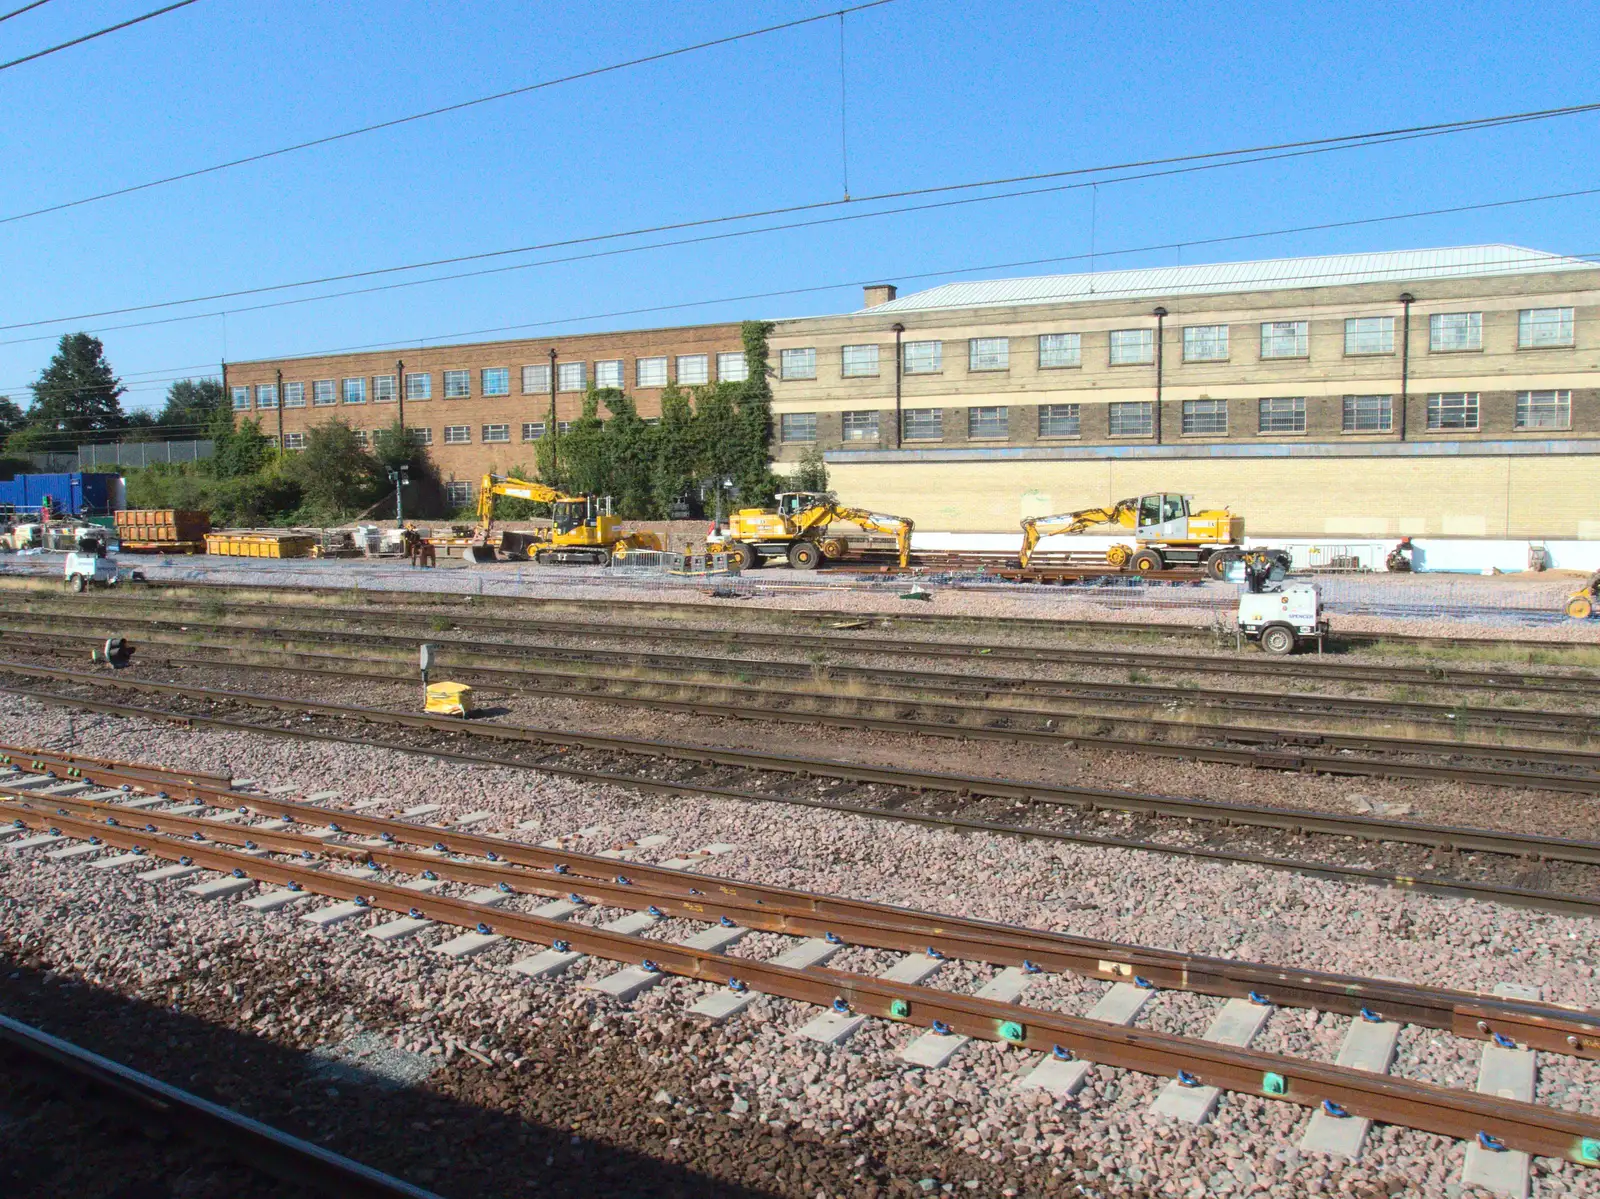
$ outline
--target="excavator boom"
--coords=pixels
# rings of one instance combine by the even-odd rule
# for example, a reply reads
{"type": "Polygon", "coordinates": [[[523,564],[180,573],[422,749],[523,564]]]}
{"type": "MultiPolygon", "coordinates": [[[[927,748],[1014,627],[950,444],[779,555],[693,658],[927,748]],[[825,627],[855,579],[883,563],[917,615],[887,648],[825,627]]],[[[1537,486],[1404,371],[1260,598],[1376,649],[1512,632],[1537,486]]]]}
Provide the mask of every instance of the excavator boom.
{"type": "Polygon", "coordinates": [[[1117,525],[1133,528],[1137,505],[1137,499],[1124,499],[1109,508],[1097,507],[1048,516],[1025,518],[1022,522],[1023,543],[1019,556],[1020,566],[1027,567],[1040,538],[1061,534],[1077,534],[1101,525],[1117,525]]]}
{"type": "Polygon", "coordinates": [[[831,504],[801,514],[796,523],[804,522],[803,529],[825,532],[829,525],[836,522],[854,524],[866,531],[886,533],[895,536],[900,566],[904,570],[909,564],[910,544],[914,523],[910,518],[877,513],[862,509],[831,504]]]}

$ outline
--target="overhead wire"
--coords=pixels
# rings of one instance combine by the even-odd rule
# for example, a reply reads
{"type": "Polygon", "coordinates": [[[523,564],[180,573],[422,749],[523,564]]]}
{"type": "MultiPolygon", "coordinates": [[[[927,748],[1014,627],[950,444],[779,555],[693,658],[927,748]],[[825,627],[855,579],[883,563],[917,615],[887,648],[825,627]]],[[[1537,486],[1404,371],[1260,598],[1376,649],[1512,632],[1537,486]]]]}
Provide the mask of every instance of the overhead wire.
{"type": "Polygon", "coordinates": [[[0,23],[37,8],[49,2],[49,0],[31,0],[33,1],[13,10],[0,15],[0,23]]]}
{"type": "MultiPolygon", "coordinates": [[[[197,0],[177,0],[177,2],[94,32],[0,64],[0,71],[12,68],[130,27],[195,3],[197,0]]],[[[17,12],[27,11],[22,9],[17,12]]]]}

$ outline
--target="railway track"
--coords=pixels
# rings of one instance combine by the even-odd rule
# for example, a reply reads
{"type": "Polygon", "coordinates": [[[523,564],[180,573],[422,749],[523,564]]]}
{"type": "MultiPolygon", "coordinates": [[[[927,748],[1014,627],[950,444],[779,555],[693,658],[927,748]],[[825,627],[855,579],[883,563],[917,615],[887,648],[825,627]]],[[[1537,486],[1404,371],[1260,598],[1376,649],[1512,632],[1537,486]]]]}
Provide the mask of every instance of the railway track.
{"type": "Polygon", "coordinates": [[[1000,833],[1257,865],[1374,884],[1418,889],[1585,915],[1600,914],[1600,842],[1099,789],[906,769],[807,757],[444,717],[0,662],[0,683],[0,691],[58,705],[206,727],[391,749],[460,761],[517,767],[660,794],[705,795],[748,802],[787,804],[958,830],[1000,833]],[[162,697],[163,706],[150,707],[104,699],[108,687],[162,697]],[[1368,864],[1375,844],[1383,847],[1386,869],[1368,864]]]}
{"type": "Polygon", "coordinates": [[[11,750],[16,769],[0,779],[0,813],[14,820],[8,836],[13,853],[73,843],[63,855],[105,867],[168,862],[167,876],[213,874],[196,892],[210,898],[249,893],[262,883],[281,889],[260,899],[292,904],[316,896],[342,902],[315,915],[404,914],[384,925],[470,929],[480,941],[523,943],[545,951],[511,967],[529,974],[584,955],[624,965],[599,987],[623,999],[670,975],[717,987],[690,1010],[735,1015],[751,991],[822,1007],[824,1029],[852,1029],[866,1018],[928,1031],[947,1061],[965,1039],[997,1041],[1040,1058],[1026,1084],[1067,1094],[1091,1063],[1166,1077],[1179,1103],[1206,1086],[1314,1109],[1306,1137],[1353,1134],[1357,1150],[1366,1128],[1346,1121],[1376,1120],[1473,1142],[1479,1155],[1522,1152],[1600,1167],[1600,1119],[1518,1099],[1427,1084],[1385,1074],[1388,1066],[1357,1070],[1249,1048],[1254,1032],[1224,1040],[1192,1038],[1132,1026],[1140,1009],[1173,989],[1227,1000],[1220,1013],[1260,1028],[1278,1007],[1304,1008],[1349,1016],[1351,1041],[1416,1025],[1485,1043],[1485,1055],[1514,1051],[1600,1060],[1600,1013],[1495,996],[1177,953],[778,888],[662,867],[608,858],[232,789],[231,783],[36,750],[11,750]],[[1127,1015],[1077,1017],[1022,1002],[1030,978],[1065,972],[1111,984],[1096,1013],[1120,1002],[1127,1015]],[[844,944],[900,951],[906,966],[873,977],[827,968],[830,951],[844,944]],[[725,952],[746,929],[806,938],[810,958],[757,959],[725,952]],[[976,995],[940,990],[923,983],[948,958],[1001,969],[976,995]],[[705,926],[701,934],[671,941],[642,934],[664,918],[705,926]],[[633,933],[582,922],[577,914],[610,909],[631,913],[633,933]]]}

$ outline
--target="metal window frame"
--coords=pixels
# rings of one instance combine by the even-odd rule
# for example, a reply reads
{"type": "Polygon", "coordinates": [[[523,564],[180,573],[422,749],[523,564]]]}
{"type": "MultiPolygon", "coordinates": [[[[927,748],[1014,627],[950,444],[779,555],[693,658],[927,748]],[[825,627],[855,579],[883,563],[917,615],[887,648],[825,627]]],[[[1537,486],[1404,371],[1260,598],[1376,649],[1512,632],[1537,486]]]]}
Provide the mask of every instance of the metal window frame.
{"type": "Polygon", "coordinates": [[[1112,366],[1148,365],[1154,362],[1155,329],[1146,328],[1125,328],[1108,331],[1108,363],[1112,366]],[[1123,343],[1129,337],[1135,338],[1143,356],[1136,358],[1125,357],[1126,349],[1123,343]]]}
{"type": "Polygon", "coordinates": [[[1429,353],[1453,353],[1481,351],[1483,347],[1482,334],[1482,311],[1467,311],[1463,312],[1433,313],[1429,317],[1429,353]],[[1440,331],[1442,322],[1454,317],[1467,318],[1465,327],[1470,344],[1458,345],[1449,345],[1441,344],[1440,331]]]}
{"type": "Polygon", "coordinates": [[[748,362],[743,351],[725,351],[716,353],[717,382],[742,382],[748,380],[748,362]],[[726,368],[725,360],[736,359],[739,365],[737,373],[729,373],[726,368]]]}
{"type": "Polygon", "coordinates": [[[257,384],[255,391],[255,401],[257,409],[274,410],[278,408],[278,390],[276,384],[257,384]],[[266,398],[270,393],[270,403],[266,398]]]}
{"type": "Polygon", "coordinates": [[[878,410],[855,410],[841,413],[841,440],[846,441],[869,441],[882,439],[878,410]],[[863,432],[852,433],[852,421],[859,425],[863,432]],[[870,430],[870,435],[866,435],[865,430],[870,430]]]}
{"type": "Polygon", "coordinates": [[[366,404],[367,400],[367,380],[365,376],[359,377],[344,377],[341,381],[340,394],[340,403],[348,405],[366,404]],[[352,383],[359,394],[359,398],[351,399],[352,383]]]}
{"type": "Polygon", "coordinates": [[[444,429],[442,444],[451,445],[471,444],[471,425],[446,425],[444,429]],[[462,437],[453,437],[456,432],[464,433],[462,437]]]}
{"type": "Polygon", "coordinates": [[[304,408],[306,405],[305,382],[290,382],[284,384],[284,392],[282,402],[283,408],[304,408]]]}
{"type": "Polygon", "coordinates": [[[521,442],[525,444],[541,440],[544,436],[546,423],[542,421],[536,422],[521,422],[521,442]],[[537,429],[537,433],[531,436],[529,431],[537,429]]]}
{"type": "Polygon", "coordinates": [[[1231,353],[1231,339],[1229,324],[1216,325],[1184,326],[1183,331],[1182,355],[1184,363],[1227,362],[1231,353]],[[1220,353],[1210,353],[1202,354],[1192,352],[1191,334],[1209,333],[1213,335],[1212,344],[1220,343],[1220,353]]]}
{"type": "Polygon", "coordinates": [[[902,410],[902,441],[940,441],[944,440],[943,419],[943,408],[929,407],[927,408],[908,408],[902,410]],[[914,429],[913,417],[931,421],[933,431],[931,434],[925,429],[918,431],[914,429]]]}
{"type": "Polygon", "coordinates": [[[398,383],[394,374],[376,375],[371,377],[371,394],[373,403],[391,403],[396,402],[398,395],[398,383]],[[389,386],[389,393],[387,397],[382,393],[381,382],[387,382],[389,386]]]}
{"type": "MultiPolygon", "coordinates": [[[[1572,394],[1571,389],[1534,389],[1516,392],[1514,419],[1514,428],[1518,430],[1569,430],[1572,426],[1571,400],[1572,394]],[[1531,422],[1527,418],[1536,412],[1534,397],[1550,396],[1548,407],[1557,419],[1552,423],[1531,422]]],[[[1547,406],[1541,401],[1538,408],[1542,409],[1547,406]]]]}
{"type": "Polygon", "coordinates": [[[472,485],[469,481],[451,480],[444,483],[445,495],[447,502],[456,505],[464,505],[472,501],[472,485]]]}
{"type": "Polygon", "coordinates": [[[1147,437],[1154,435],[1154,401],[1116,401],[1107,405],[1108,436],[1117,437],[1147,437]],[[1136,431],[1120,430],[1116,428],[1118,417],[1133,409],[1142,409],[1142,429],[1136,431]]]}
{"type": "Polygon", "coordinates": [[[550,384],[549,363],[542,364],[529,364],[521,366],[521,389],[523,395],[543,395],[548,393],[550,384]]]}
{"type": "Polygon", "coordinates": [[[587,361],[577,361],[557,362],[556,390],[561,393],[583,392],[587,390],[588,378],[587,361]],[[569,380],[573,371],[577,372],[577,384],[573,386],[569,380]]]}
{"type": "Polygon", "coordinates": [[[1569,305],[1541,308],[1519,309],[1518,328],[1518,349],[1573,348],[1576,341],[1575,309],[1569,305]],[[1531,338],[1529,334],[1537,327],[1553,324],[1566,333],[1560,340],[1531,338]],[[1555,321],[1543,320],[1536,322],[1532,319],[1535,314],[1561,313],[1555,321]]]}
{"type": "Polygon", "coordinates": [[[1180,412],[1180,434],[1187,436],[1212,436],[1227,435],[1229,428],[1228,400],[1224,399],[1192,399],[1182,401],[1180,412]],[[1221,428],[1204,428],[1194,427],[1204,420],[1209,423],[1219,413],[1221,417],[1221,428]]]}
{"type": "Polygon", "coordinates": [[[421,401],[432,400],[432,377],[431,372],[406,372],[403,385],[406,399],[410,401],[421,401]],[[417,388],[413,389],[413,380],[419,381],[417,388]]]}
{"type": "Polygon", "coordinates": [[[967,432],[968,440],[1009,440],[1009,405],[984,405],[982,406],[968,406],[967,411],[967,432]],[[999,432],[977,432],[979,424],[988,423],[995,419],[989,414],[998,414],[999,432]]]}
{"type": "Polygon", "coordinates": [[[1009,370],[1010,337],[975,337],[969,339],[969,362],[968,369],[973,372],[1004,371],[1009,370]],[[999,347],[998,363],[986,363],[980,361],[980,346],[999,347]]]}
{"type": "Polygon", "coordinates": [[[286,432],[283,436],[283,450],[298,450],[304,448],[305,436],[304,432],[286,432]]]}
{"type": "Polygon", "coordinates": [[[1395,317],[1382,315],[1345,318],[1344,353],[1347,357],[1392,355],[1395,351],[1395,317]],[[1377,336],[1379,348],[1361,348],[1361,339],[1373,335],[1377,336]],[[1376,322],[1376,327],[1372,329],[1364,328],[1365,322],[1376,322]]]}
{"type": "Polygon", "coordinates": [[[1309,320],[1288,320],[1286,321],[1263,321],[1260,325],[1260,358],[1264,360],[1309,358],[1309,320]],[[1274,344],[1279,335],[1278,330],[1283,327],[1293,327],[1294,352],[1290,353],[1269,352],[1269,337],[1274,344]]]}
{"type": "Polygon", "coordinates": [[[509,444],[511,440],[510,431],[511,427],[509,422],[504,423],[484,423],[480,430],[480,444],[509,444]],[[491,430],[503,431],[504,436],[491,436],[491,430]]]}
{"type": "Polygon", "coordinates": [[[635,360],[635,386],[639,388],[661,388],[667,386],[669,381],[669,356],[664,355],[639,357],[635,360]],[[651,379],[647,382],[644,371],[647,364],[651,370],[651,379]],[[654,381],[656,368],[659,367],[659,382],[654,381]]]}
{"type": "Polygon", "coordinates": [[[710,364],[709,355],[705,353],[676,355],[675,366],[676,381],[679,385],[688,386],[704,385],[710,383],[710,364]],[[692,377],[696,373],[691,370],[691,377],[685,376],[685,363],[699,363],[698,377],[692,377]]]}
{"type": "Polygon", "coordinates": [[[1347,394],[1342,397],[1341,427],[1342,433],[1388,433],[1393,431],[1394,407],[1394,398],[1392,394],[1347,394]],[[1369,405],[1382,418],[1380,423],[1371,427],[1362,427],[1363,409],[1362,401],[1385,401],[1381,406],[1369,405]]]}
{"type": "Polygon", "coordinates": [[[1455,393],[1429,393],[1426,400],[1427,414],[1427,427],[1429,431],[1481,431],[1481,393],[1455,393]],[[1459,405],[1463,423],[1454,423],[1447,420],[1447,415],[1459,405]],[[1471,417],[1471,424],[1464,423],[1469,412],[1471,417]]]}
{"type": "Polygon", "coordinates": [[[1059,403],[1038,405],[1038,436],[1042,438],[1051,437],[1081,437],[1081,405],[1076,403],[1059,403]],[[1070,420],[1072,427],[1071,432],[1046,431],[1046,421],[1070,420]],[[1053,412],[1056,409],[1072,409],[1070,414],[1053,412]]]}
{"type": "Polygon", "coordinates": [[[880,373],[880,361],[881,355],[880,346],[876,343],[841,345],[840,373],[842,378],[854,378],[877,377],[880,373]],[[858,365],[852,363],[852,352],[857,352],[870,357],[870,369],[860,369],[858,365]]]}
{"type": "Polygon", "coordinates": [[[509,367],[493,367],[491,368],[480,368],[480,395],[484,397],[499,397],[511,395],[509,367]],[[490,376],[497,374],[503,378],[503,385],[502,389],[490,390],[490,376]]]}
{"type": "Polygon", "coordinates": [[[781,413],[779,420],[779,439],[782,444],[804,444],[816,442],[817,413],[812,412],[802,413],[781,413]],[[808,425],[810,436],[790,436],[789,421],[803,421],[808,425]]]}
{"type": "Polygon", "coordinates": [[[922,340],[920,341],[907,341],[902,343],[902,355],[903,371],[905,375],[942,374],[942,360],[943,340],[922,340]],[[913,358],[913,351],[927,351],[926,365],[917,365],[913,358]]]}
{"type": "Polygon", "coordinates": [[[234,411],[247,411],[252,407],[253,395],[250,385],[236,385],[231,388],[230,399],[234,411]],[[239,403],[242,397],[244,403],[239,403]]]}
{"type": "Polygon", "coordinates": [[[433,442],[433,431],[431,427],[420,426],[407,426],[407,433],[414,445],[423,446],[431,446],[433,442]]]}
{"type": "Polygon", "coordinates": [[[471,394],[471,369],[452,369],[442,371],[442,389],[443,398],[447,400],[453,399],[470,398],[471,394]],[[452,391],[452,383],[460,382],[464,389],[458,392],[452,391]]]}
{"type": "Polygon", "coordinates": [[[312,407],[335,406],[338,402],[338,391],[335,379],[313,380],[312,407]]]}
{"type": "Polygon", "coordinates": [[[816,376],[816,347],[792,347],[780,350],[780,379],[787,381],[815,380],[816,376]],[[791,362],[806,364],[796,369],[791,369],[791,362]]]}
{"type": "Polygon", "coordinates": [[[1082,364],[1082,356],[1081,352],[1082,338],[1080,332],[1058,333],[1038,334],[1038,369],[1059,369],[1080,368],[1082,364]],[[1068,343],[1071,347],[1071,360],[1058,362],[1046,361],[1046,355],[1059,353],[1065,350],[1068,343]],[[1062,346],[1052,346],[1047,349],[1045,343],[1047,339],[1070,339],[1070,344],[1064,340],[1062,346]]]}
{"type": "Polygon", "coordinates": [[[1307,429],[1306,397],[1263,397],[1258,400],[1258,434],[1272,435],[1305,433],[1307,429]],[[1290,419],[1291,425],[1287,428],[1277,427],[1276,423],[1286,414],[1275,406],[1288,403],[1287,415],[1290,419]]]}
{"type": "MultiPolygon", "coordinates": [[[[611,388],[622,389],[626,387],[626,359],[607,359],[594,361],[594,382],[597,389],[611,388]],[[605,376],[614,371],[615,382],[609,381],[605,376]]],[[[548,383],[544,390],[548,391],[548,383]]]]}

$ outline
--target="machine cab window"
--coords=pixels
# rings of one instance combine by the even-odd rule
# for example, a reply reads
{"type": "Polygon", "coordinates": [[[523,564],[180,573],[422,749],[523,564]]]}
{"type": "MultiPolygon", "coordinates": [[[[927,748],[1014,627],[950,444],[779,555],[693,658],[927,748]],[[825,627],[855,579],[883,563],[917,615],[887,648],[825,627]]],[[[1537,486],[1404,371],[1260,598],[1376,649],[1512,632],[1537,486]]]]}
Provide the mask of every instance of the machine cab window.
{"type": "Polygon", "coordinates": [[[554,503],[553,508],[553,521],[555,529],[561,533],[568,533],[587,524],[587,512],[589,505],[587,500],[574,500],[554,503]]]}
{"type": "Polygon", "coordinates": [[[1138,505],[1138,529],[1142,531],[1186,520],[1190,512],[1189,497],[1177,494],[1154,494],[1140,497],[1138,505]]]}
{"type": "Polygon", "coordinates": [[[826,502],[828,498],[821,493],[796,492],[778,494],[776,500],[778,513],[783,516],[790,517],[826,502]]]}

